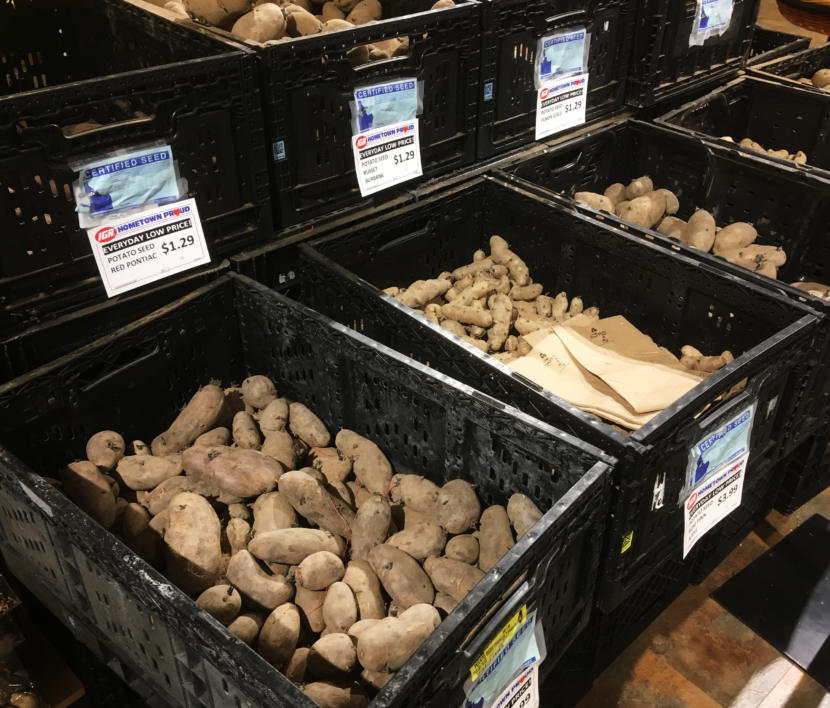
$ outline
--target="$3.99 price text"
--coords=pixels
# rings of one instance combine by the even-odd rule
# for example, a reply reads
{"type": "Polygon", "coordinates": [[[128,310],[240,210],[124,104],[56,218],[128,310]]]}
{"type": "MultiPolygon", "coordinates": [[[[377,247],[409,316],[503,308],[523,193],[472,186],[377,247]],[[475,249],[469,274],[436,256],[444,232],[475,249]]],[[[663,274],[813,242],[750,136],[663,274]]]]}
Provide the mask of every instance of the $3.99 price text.
{"type": "Polygon", "coordinates": [[[415,159],[415,150],[407,150],[402,153],[394,155],[394,164],[397,165],[415,159]]]}
{"type": "Polygon", "coordinates": [[[184,236],[164,242],[162,242],[161,247],[162,253],[165,255],[195,244],[195,238],[191,233],[190,235],[184,236]]]}
{"type": "Polygon", "coordinates": [[[722,504],[737,493],[740,485],[736,482],[718,496],[717,503],[722,504]]]}

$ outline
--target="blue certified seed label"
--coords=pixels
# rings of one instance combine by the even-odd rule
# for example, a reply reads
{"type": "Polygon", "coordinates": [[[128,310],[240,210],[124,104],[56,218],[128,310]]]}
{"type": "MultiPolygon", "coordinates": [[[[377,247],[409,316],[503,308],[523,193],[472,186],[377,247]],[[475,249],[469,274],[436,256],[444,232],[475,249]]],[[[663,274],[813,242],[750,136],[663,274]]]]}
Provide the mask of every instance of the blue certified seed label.
{"type": "Polygon", "coordinates": [[[722,35],[729,29],[733,12],[734,0],[697,0],[695,17],[689,42],[690,46],[700,46],[709,38],[722,35]]]}
{"type": "Polygon", "coordinates": [[[355,88],[352,112],[353,134],[361,133],[401,123],[414,121],[418,114],[418,86],[416,78],[404,78],[388,82],[355,88]]]}
{"type": "Polygon", "coordinates": [[[590,36],[585,28],[579,28],[560,32],[542,37],[538,42],[536,64],[536,86],[541,87],[556,79],[583,73],[588,71],[588,60],[590,36]]]}
{"type": "Polygon", "coordinates": [[[721,426],[697,442],[690,450],[687,468],[687,488],[691,488],[699,484],[710,475],[733,462],[741,456],[749,453],[750,441],[755,408],[754,403],[741,411],[721,426]]]}

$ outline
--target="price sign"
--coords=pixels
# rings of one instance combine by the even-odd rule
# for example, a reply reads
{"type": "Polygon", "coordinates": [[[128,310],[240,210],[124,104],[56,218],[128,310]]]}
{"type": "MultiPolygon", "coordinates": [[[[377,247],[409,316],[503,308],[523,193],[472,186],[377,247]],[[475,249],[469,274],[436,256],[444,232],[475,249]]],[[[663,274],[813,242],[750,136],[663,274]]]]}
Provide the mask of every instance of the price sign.
{"type": "Polygon", "coordinates": [[[536,128],[536,141],[558,132],[585,123],[586,117],[588,74],[585,73],[556,81],[537,89],[536,128]]]}
{"type": "Polygon", "coordinates": [[[89,239],[107,295],[111,297],[205,263],[210,263],[210,259],[195,200],[190,199],[140,211],[123,220],[88,230],[89,239]]]}
{"type": "Polygon", "coordinates": [[[354,91],[354,100],[352,104],[352,122],[353,130],[352,145],[358,182],[362,196],[366,196],[422,175],[418,126],[419,100],[419,84],[415,78],[403,78],[383,83],[364,86],[354,91]]]}
{"type": "Polygon", "coordinates": [[[422,175],[417,119],[410,121],[405,121],[362,133],[353,138],[353,151],[358,182],[362,196],[366,196],[422,175]]]}
{"type": "Polygon", "coordinates": [[[696,443],[690,450],[687,468],[687,494],[684,504],[684,558],[701,537],[735,509],[740,506],[745,475],[750,452],[750,441],[755,408],[754,402],[740,411],[696,443]]]}
{"type": "Polygon", "coordinates": [[[734,0],[697,0],[696,13],[689,42],[690,46],[700,46],[710,37],[723,35],[729,28],[733,12],[734,0]]]}

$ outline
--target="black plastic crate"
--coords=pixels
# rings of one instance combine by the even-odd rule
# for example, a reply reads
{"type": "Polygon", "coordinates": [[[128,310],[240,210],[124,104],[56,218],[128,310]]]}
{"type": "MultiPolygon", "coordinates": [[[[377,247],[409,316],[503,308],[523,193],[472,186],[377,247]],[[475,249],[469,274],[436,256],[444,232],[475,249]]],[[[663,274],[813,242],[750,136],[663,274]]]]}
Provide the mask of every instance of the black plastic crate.
{"type": "Polygon", "coordinates": [[[120,330],[0,387],[0,460],[0,521],[3,544],[25,560],[28,570],[53,588],[64,608],[89,625],[101,643],[150,682],[155,692],[173,704],[212,706],[314,705],[253,651],[236,640],[179,591],[42,479],[82,453],[89,434],[103,427],[120,430],[129,439],[152,432],[159,421],[171,418],[203,380],[238,381],[254,372],[270,375],[285,394],[314,408],[333,430],[345,426],[371,436],[387,454],[397,470],[421,473],[438,482],[458,476],[473,481],[484,504],[503,503],[520,488],[548,512],[466,598],[373,702],[375,706],[422,706],[462,701],[461,687],[468,669],[512,612],[525,603],[537,606],[546,635],[549,668],[589,619],[607,517],[612,461],[598,450],[360,336],[242,276],[231,274],[120,330]]]}
{"type": "Polygon", "coordinates": [[[751,67],[799,52],[810,47],[811,38],[775,31],[756,24],[747,61],[747,67],[751,67]]]}
{"type": "Polygon", "coordinates": [[[595,612],[589,624],[571,646],[553,670],[541,694],[542,705],[570,708],[578,703],[590,689],[595,679],[688,587],[691,577],[692,563],[668,559],[654,569],[650,577],[613,611],[608,613],[595,612]]]}
{"type": "Polygon", "coordinates": [[[790,85],[796,84],[805,89],[814,91],[823,94],[827,94],[824,90],[813,86],[798,83],[798,79],[805,78],[810,79],[817,70],[824,68],[830,68],[830,45],[826,44],[818,47],[805,49],[790,55],[761,63],[753,64],[748,70],[749,75],[781,82],[790,85]]]}
{"type": "Polygon", "coordinates": [[[816,432],[807,436],[799,436],[799,444],[782,463],[785,472],[775,507],[781,514],[789,515],[815,496],[830,487],[830,421],[826,417],[817,428],[816,432]]]}
{"type": "MultiPolygon", "coordinates": [[[[311,35],[266,46],[249,44],[257,52],[263,66],[263,92],[267,126],[267,150],[272,170],[272,197],[276,219],[283,228],[310,221],[329,213],[378,205],[414,187],[418,178],[362,199],[354,168],[350,103],[356,86],[414,76],[423,83],[423,114],[418,116],[423,180],[458,170],[474,164],[479,81],[481,5],[475,0],[467,0],[452,7],[430,12],[434,0],[382,0],[383,20],[343,31],[311,35]],[[346,55],[354,47],[407,35],[411,48],[407,56],[353,66],[346,55]]],[[[239,41],[223,30],[212,29],[215,35],[235,43],[239,41]]],[[[182,22],[182,26],[198,27],[195,23],[182,22]]]]}
{"type": "MultiPolygon", "coordinates": [[[[806,153],[808,163],[799,168],[817,173],[830,180],[830,137],[827,126],[830,116],[830,93],[805,90],[799,87],[752,77],[744,77],[718,88],[706,95],[673,110],[657,119],[659,123],[709,141],[714,141],[753,157],[765,154],[737,144],[746,136],[759,143],[766,149],[787,149],[791,154],[801,150],[806,153]],[[719,139],[724,136],[733,137],[734,145],[719,139]]],[[[764,155],[777,164],[795,164],[786,159],[764,155]]]]}
{"type": "Polygon", "coordinates": [[[702,46],[689,46],[689,38],[693,27],[697,5],[696,0],[644,0],[637,3],[638,13],[626,94],[626,103],[639,107],[645,107],[670,97],[680,95],[699,85],[713,85],[742,70],[751,47],[758,5],[758,0],[735,0],[729,28],[722,36],[709,38],[702,46]]]}
{"type": "Polygon", "coordinates": [[[534,141],[537,92],[534,82],[534,66],[538,40],[547,34],[570,29],[585,28],[590,34],[588,94],[586,123],[606,117],[623,108],[626,75],[633,34],[634,14],[633,3],[623,0],[536,0],[527,3],[515,0],[487,0],[482,7],[481,87],[479,93],[477,158],[481,160],[534,141]]]}
{"type": "Polygon", "coordinates": [[[4,233],[0,261],[0,333],[43,321],[71,301],[76,308],[105,298],[86,232],[79,228],[71,187],[74,177],[68,162],[157,140],[170,144],[191,195],[196,198],[211,256],[217,260],[271,233],[272,217],[258,69],[255,54],[165,21],[151,13],[116,0],[18,0],[14,3],[0,3],[0,44],[3,55],[0,84],[0,232],[4,233]],[[63,132],[67,126],[94,120],[105,127],[68,137],[63,132]]]}
{"type": "Polygon", "coordinates": [[[154,287],[118,296],[99,304],[81,307],[71,300],[61,304],[64,314],[54,313],[55,317],[0,339],[0,384],[17,377],[148,314],[218,277],[228,270],[229,263],[226,259],[217,265],[191,271],[175,279],[164,281],[154,287]]]}
{"type": "Polygon", "coordinates": [[[702,582],[752,531],[773,509],[779,496],[785,475],[786,458],[775,462],[765,461],[760,465],[751,484],[745,484],[743,492],[741,508],[734,512],[700,542],[702,545],[692,572],[691,582],[695,584],[702,582]]]}
{"type": "Polygon", "coordinates": [[[298,260],[278,247],[244,259],[233,259],[234,267],[274,288],[289,288],[311,306],[381,342],[606,450],[619,460],[601,599],[603,608],[612,609],[666,558],[682,557],[682,513],[677,501],[685,479],[688,447],[749,398],[759,401],[752,445],[754,459],[776,458],[789,421],[788,391],[800,390],[801,364],[809,352],[816,320],[806,307],[655,244],[649,243],[526,192],[486,178],[450,189],[354,228],[300,245],[298,260]],[[402,286],[467,262],[476,248],[486,248],[491,234],[502,234],[530,265],[535,280],[554,292],[578,294],[607,314],[622,314],[664,346],[677,351],[687,342],[707,351],[733,350],[737,359],[629,437],[529,382],[378,291],[393,284],[402,286]],[[750,380],[745,394],[723,404],[715,401],[745,376],[750,380]],[[615,274],[614,278],[598,278],[602,272],[615,274]],[[707,403],[713,407],[696,419],[707,403]]]}
{"type": "Polygon", "coordinates": [[[774,162],[703,141],[667,128],[629,120],[560,144],[526,160],[507,165],[499,175],[522,187],[556,200],[653,243],[657,243],[751,283],[786,294],[794,301],[807,304],[822,317],[797,387],[790,390],[784,403],[792,409],[792,430],[785,436],[788,453],[830,413],[830,382],[823,371],[830,358],[830,303],[787,284],[799,280],[830,282],[830,183],[797,166],[774,162]],[[627,223],[611,214],[575,204],[570,197],[579,190],[601,191],[614,182],[627,182],[641,175],[651,175],[656,185],[674,190],[680,200],[680,216],[687,218],[698,208],[710,209],[719,223],[746,221],[755,224],[759,232],[758,243],[784,246],[789,260],[775,281],[651,231],[627,223]]]}

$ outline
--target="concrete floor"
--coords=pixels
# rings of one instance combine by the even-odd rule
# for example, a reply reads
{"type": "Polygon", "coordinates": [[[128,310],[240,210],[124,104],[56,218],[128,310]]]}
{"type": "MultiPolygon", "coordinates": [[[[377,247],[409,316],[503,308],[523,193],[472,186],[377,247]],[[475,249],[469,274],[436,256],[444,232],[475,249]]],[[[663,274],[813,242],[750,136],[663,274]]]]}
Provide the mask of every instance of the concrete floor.
{"type": "Polygon", "coordinates": [[[578,708],[787,708],[830,708],[830,695],[816,682],[709,597],[711,592],[816,512],[830,519],[830,493],[829,489],[787,518],[774,512],[699,586],[689,588],[598,678],[591,691],[580,703],[578,708]]]}

